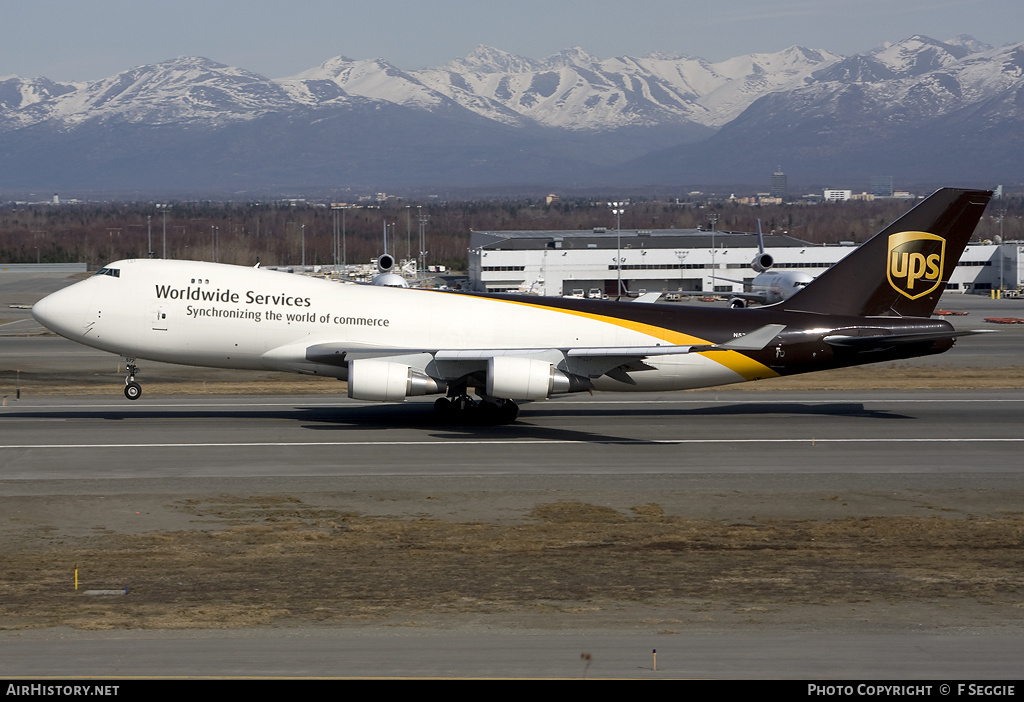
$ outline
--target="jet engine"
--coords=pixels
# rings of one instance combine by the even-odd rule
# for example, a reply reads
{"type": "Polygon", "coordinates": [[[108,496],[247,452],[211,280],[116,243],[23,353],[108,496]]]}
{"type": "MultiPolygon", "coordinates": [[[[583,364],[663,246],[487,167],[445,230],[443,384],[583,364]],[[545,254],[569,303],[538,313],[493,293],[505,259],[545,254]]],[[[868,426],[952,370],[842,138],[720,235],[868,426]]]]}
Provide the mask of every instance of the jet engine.
{"type": "Polygon", "coordinates": [[[448,389],[445,381],[433,378],[413,369],[409,365],[373,359],[357,359],[349,362],[348,375],[348,396],[353,399],[387,402],[400,402],[409,396],[414,396],[443,393],[448,389]]]}
{"type": "Polygon", "coordinates": [[[378,272],[372,279],[372,285],[388,287],[408,287],[408,283],[402,276],[395,272],[397,261],[392,255],[385,253],[378,257],[376,261],[376,265],[378,272]]]}
{"type": "Polygon", "coordinates": [[[747,307],[747,301],[742,298],[735,297],[730,299],[729,306],[733,309],[742,309],[747,307]]]}
{"type": "Polygon", "coordinates": [[[584,391],[591,388],[590,379],[566,373],[557,369],[547,361],[519,356],[494,356],[488,359],[486,386],[486,394],[492,397],[522,400],[543,400],[555,394],[584,391]]]}
{"type": "Polygon", "coordinates": [[[767,271],[774,265],[774,259],[770,254],[762,252],[755,256],[751,263],[751,268],[758,273],[762,273],[767,271]]]}

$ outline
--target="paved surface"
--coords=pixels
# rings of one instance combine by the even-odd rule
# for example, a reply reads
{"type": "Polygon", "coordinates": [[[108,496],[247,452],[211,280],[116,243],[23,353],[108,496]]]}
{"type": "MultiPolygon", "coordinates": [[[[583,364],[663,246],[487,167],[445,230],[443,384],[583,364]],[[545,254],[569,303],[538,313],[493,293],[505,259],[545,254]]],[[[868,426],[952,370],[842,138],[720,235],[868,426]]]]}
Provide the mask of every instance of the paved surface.
{"type": "MultiPolygon", "coordinates": [[[[0,341],[0,370],[110,376],[110,397],[24,398],[0,408],[0,498],[5,506],[0,537],[15,540],[23,530],[43,528],[72,536],[103,530],[131,532],[196,528],[187,514],[167,506],[176,500],[202,496],[300,494],[306,501],[335,500],[367,514],[436,516],[447,519],[517,520],[540,500],[577,500],[621,509],[656,501],[670,513],[728,520],[760,515],[799,519],[934,513],[966,518],[1020,513],[1023,502],[1024,393],[1016,392],[808,393],[710,392],[655,396],[576,396],[527,406],[513,426],[458,428],[436,424],[427,402],[381,407],[334,397],[146,397],[131,405],[119,395],[116,358],[57,339],[4,336],[0,341]]],[[[385,626],[168,632],[0,631],[0,675],[472,676],[814,678],[1019,678],[1024,644],[1024,626],[980,616],[976,622],[938,606],[898,614],[881,602],[864,605],[859,621],[836,623],[826,613],[773,622],[771,626],[738,622],[670,633],[649,630],[642,619],[582,630],[504,620],[438,620],[423,627],[385,626]],[[658,672],[652,670],[651,650],[658,649],[658,672]],[[919,614],[920,628],[907,627],[919,614]]],[[[953,320],[959,328],[998,328],[1002,334],[965,338],[947,355],[901,363],[943,367],[1019,367],[1024,357],[1024,329],[984,324],[983,316],[1024,316],[1024,302],[945,296],[941,307],[971,312],[953,320]]],[[[32,303],[61,281],[36,277],[21,283],[0,282],[0,301],[32,303]]],[[[26,310],[0,310],[0,336],[32,327],[26,310]]],[[[142,378],[203,377],[208,371],[148,364],[142,378]]]]}
{"type": "Polygon", "coordinates": [[[515,635],[443,633],[372,629],[363,631],[309,630],[293,633],[276,630],[259,630],[235,634],[174,632],[158,637],[142,632],[82,635],[66,631],[60,640],[39,641],[32,634],[0,637],[0,675],[140,676],[349,677],[507,677],[678,679],[811,679],[822,682],[863,678],[912,680],[933,683],[1020,678],[1021,637],[965,632],[961,635],[812,633],[765,634],[752,631],[731,634],[709,633],[685,636],[526,632],[515,635]],[[589,666],[581,657],[589,653],[589,666]]]}
{"type": "MultiPolygon", "coordinates": [[[[460,429],[435,424],[427,402],[383,407],[331,398],[179,398],[157,401],[31,399],[0,409],[0,487],[7,506],[44,498],[57,512],[18,512],[3,527],[7,539],[44,522],[70,536],[96,530],[136,531],[196,528],[171,502],[200,496],[298,494],[305,500],[331,499],[368,514],[439,516],[446,519],[515,520],[541,500],[579,500],[621,509],[656,501],[670,513],[739,520],[751,515],[811,519],[936,512],[956,516],[1019,513],[1024,493],[1021,461],[1024,396],[1016,392],[932,393],[901,397],[885,393],[803,393],[766,398],[762,392],[721,394],[582,397],[526,406],[520,422],[504,427],[460,429]]],[[[914,613],[894,617],[885,603],[864,604],[858,623],[803,616],[763,626],[740,622],[664,634],[625,613],[614,627],[566,631],[562,622],[540,630],[498,618],[442,619],[409,629],[401,624],[340,629],[282,628],[228,632],[143,632],[13,631],[0,633],[0,675],[230,675],[659,677],[1002,678],[1019,676],[1024,630],[1020,623],[969,619],[926,607],[920,611],[921,630],[905,626],[914,613]],[[658,649],[658,672],[651,671],[651,649],[658,649]]]]}
{"type": "Polygon", "coordinates": [[[1,409],[6,430],[0,439],[1,479],[223,477],[338,475],[637,474],[721,473],[725,474],[1018,472],[1024,439],[1024,395],[1015,391],[979,393],[915,393],[910,397],[881,393],[794,393],[786,395],[733,391],[726,393],[576,397],[527,405],[516,424],[493,427],[451,427],[436,421],[429,402],[409,402],[402,405],[374,405],[337,398],[314,399],[263,397],[124,401],[23,400],[1,409]]]}

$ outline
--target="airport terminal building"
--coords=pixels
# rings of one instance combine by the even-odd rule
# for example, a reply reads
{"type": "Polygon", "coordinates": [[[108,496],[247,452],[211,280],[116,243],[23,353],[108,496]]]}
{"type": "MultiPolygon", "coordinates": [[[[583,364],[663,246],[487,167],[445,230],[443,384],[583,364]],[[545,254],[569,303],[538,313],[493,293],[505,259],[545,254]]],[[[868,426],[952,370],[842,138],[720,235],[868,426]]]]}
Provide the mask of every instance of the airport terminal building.
{"type": "MultiPolygon", "coordinates": [[[[494,292],[519,292],[553,296],[613,297],[619,287],[630,293],[653,292],[713,292],[725,295],[744,291],[743,282],[749,282],[757,274],[750,266],[757,252],[756,234],[692,229],[656,230],[620,230],[597,228],[587,231],[572,230],[522,231],[473,231],[471,237],[468,268],[471,290],[494,292]]],[[[966,293],[989,294],[993,289],[1016,290],[1021,284],[1020,270],[1024,270],[1024,245],[980,243],[968,246],[947,288],[966,293]]],[[[764,235],[765,250],[774,258],[773,270],[800,270],[816,277],[852,251],[855,245],[815,245],[784,235],[764,235]]]]}

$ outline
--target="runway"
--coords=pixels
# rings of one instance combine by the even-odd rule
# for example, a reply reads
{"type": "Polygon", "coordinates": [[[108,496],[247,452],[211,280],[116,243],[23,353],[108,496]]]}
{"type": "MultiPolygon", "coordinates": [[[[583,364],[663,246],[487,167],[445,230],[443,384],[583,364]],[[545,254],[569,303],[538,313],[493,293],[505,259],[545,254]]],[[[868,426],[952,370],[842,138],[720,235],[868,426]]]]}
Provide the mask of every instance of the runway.
{"type": "Polygon", "coordinates": [[[369,475],[608,474],[765,473],[877,473],[1016,472],[1024,439],[1018,431],[1024,420],[1024,396],[1016,392],[914,394],[913,398],[883,393],[806,393],[784,396],[736,391],[649,398],[644,395],[557,400],[525,406],[518,423],[494,427],[452,427],[437,422],[427,401],[397,405],[370,405],[345,399],[207,398],[143,401],[24,401],[1,411],[7,430],[0,441],[0,479],[140,478],[369,475]]]}
{"type": "MultiPolygon", "coordinates": [[[[1020,463],[1024,398],[1019,392],[843,393],[726,392],[583,397],[526,405],[517,424],[493,427],[452,427],[437,423],[427,402],[374,406],[341,398],[181,397],[128,402],[122,399],[30,399],[0,409],[0,480],[6,505],[25,499],[63,505],[62,514],[26,509],[4,528],[9,538],[47,524],[72,537],[93,532],[196,528],[174,505],[186,499],[230,495],[293,495],[312,502],[338,500],[357,512],[469,520],[514,521],[542,500],[576,500],[622,509],[655,501],[674,514],[732,520],[760,517],[820,518],[938,512],[966,516],[1019,512],[1024,486],[1020,463]]],[[[5,632],[0,638],[0,674],[295,675],[642,677],[881,677],[885,678],[1016,677],[1024,644],[1024,623],[959,611],[892,612],[864,603],[860,621],[772,616],[759,625],[720,622],[667,634],[630,622],[629,612],[584,631],[534,629],[538,619],[432,620],[407,631],[385,627],[257,629],[228,634],[155,632],[89,633],[5,632]],[[650,649],[661,651],[659,672],[650,669],[650,649]],[[585,671],[579,657],[586,650],[596,662],[585,671]],[[927,633],[907,625],[917,619],[927,633]]]]}
{"type": "MultiPolygon", "coordinates": [[[[514,524],[543,502],[572,501],[628,512],[636,506],[657,503],[668,515],[741,524],[763,519],[834,520],[930,515],[969,520],[1020,514],[1023,500],[1024,394],[1019,391],[783,392],[738,389],[657,395],[576,395],[524,406],[519,421],[511,425],[456,427],[437,422],[427,400],[378,406],[331,395],[283,396],[148,395],[131,404],[120,395],[117,358],[57,339],[0,339],[0,371],[14,369],[109,385],[110,395],[14,398],[10,373],[3,376],[8,403],[0,409],[0,536],[9,543],[47,543],[106,534],[159,533],[212,528],[209,520],[181,508],[190,502],[286,496],[314,510],[328,508],[371,516],[514,524]]],[[[525,612],[454,617],[413,615],[339,628],[304,624],[219,631],[20,629],[0,631],[0,675],[466,676],[989,679],[1018,677],[1024,646],[1024,620],[1016,610],[981,602],[891,603],[881,599],[834,607],[762,609],[738,602],[703,619],[681,613],[639,609],[605,609],[600,618],[525,612]],[[657,674],[651,668],[651,649],[659,650],[657,674]],[[580,661],[584,651],[593,654],[590,667],[580,661]]],[[[998,334],[964,338],[946,355],[903,362],[901,366],[955,368],[1020,366],[1024,329],[1011,326],[998,334]]],[[[955,319],[958,328],[975,328],[989,308],[1003,315],[1018,314],[1019,303],[947,295],[944,307],[965,306],[972,315],[955,319]]],[[[214,377],[215,371],[147,364],[143,379],[214,377]]]]}
{"type": "MultiPolygon", "coordinates": [[[[41,640],[32,632],[0,638],[0,675],[62,675],[98,677],[122,683],[122,694],[133,689],[130,676],[232,677],[427,678],[548,678],[565,679],[814,680],[820,684],[861,679],[914,681],[934,685],[963,681],[1019,679],[1020,636],[998,634],[985,636],[973,631],[951,636],[922,633],[899,634],[887,633],[864,634],[808,632],[770,633],[751,631],[733,634],[710,632],[681,636],[638,633],[611,635],[595,632],[519,632],[513,635],[449,631],[439,634],[400,629],[371,629],[354,632],[331,630],[215,632],[200,636],[171,632],[162,636],[140,631],[113,634],[66,632],[61,640],[41,640]],[[62,662],[59,667],[47,662],[48,657],[62,662]]],[[[805,694],[806,684],[789,685],[795,694],[805,694]]]]}

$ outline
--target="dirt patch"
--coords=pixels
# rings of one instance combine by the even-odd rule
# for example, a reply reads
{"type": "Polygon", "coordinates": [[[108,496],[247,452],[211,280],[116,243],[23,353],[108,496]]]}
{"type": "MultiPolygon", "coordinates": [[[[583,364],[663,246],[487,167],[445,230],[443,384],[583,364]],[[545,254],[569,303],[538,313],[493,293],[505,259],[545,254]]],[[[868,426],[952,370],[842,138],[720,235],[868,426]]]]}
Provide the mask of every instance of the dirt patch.
{"type": "Polygon", "coordinates": [[[412,619],[449,615],[601,613],[641,604],[672,611],[676,622],[698,621],[720,611],[740,616],[803,607],[902,605],[947,610],[968,601],[1001,621],[1020,623],[1024,617],[1024,586],[1018,577],[1024,565],[1024,515],[1018,513],[973,517],[935,516],[873,516],[823,520],[771,519],[721,520],[670,516],[655,502],[625,510],[584,502],[540,502],[515,521],[459,521],[434,518],[370,516],[306,503],[289,495],[249,497],[225,496],[174,501],[172,508],[188,516],[196,528],[164,533],[133,534],[113,533],[71,537],[47,530],[0,543],[0,629],[69,626],[82,629],[139,628],[234,628],[272,625],[369,623],[397,616],[412,619]],[[123,595],[86,595],[86,589],[126,589],[123,595]],[[79,568],[79,591],[73,589],[73,565],[79,568]]]}

